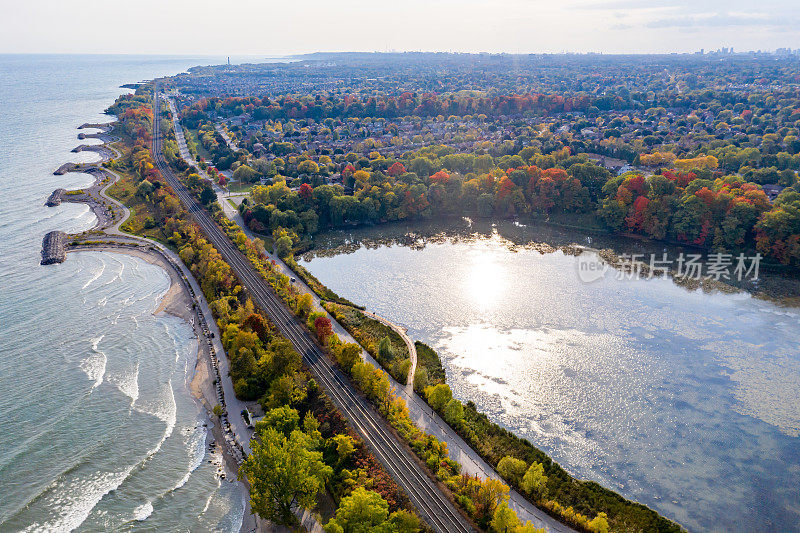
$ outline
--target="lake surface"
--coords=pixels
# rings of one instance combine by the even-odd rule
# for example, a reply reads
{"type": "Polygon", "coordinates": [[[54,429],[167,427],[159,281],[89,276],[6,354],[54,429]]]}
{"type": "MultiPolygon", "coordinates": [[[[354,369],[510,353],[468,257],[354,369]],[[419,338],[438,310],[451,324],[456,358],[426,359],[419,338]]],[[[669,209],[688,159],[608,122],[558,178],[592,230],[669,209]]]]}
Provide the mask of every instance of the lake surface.
{"type": "MultiPolygon", "coordinates": [[[[409,334],[438,350],[456,397],[473,401],[494,420],[541,448],[577,477],[595,480],[657,510],[694,531],[800,531],[800,354],[800,312],[743,294],[725,294],[686,290],[667,278],[620,280],[613,269],[596,282],[584,283],[578,275],[578,257],[558,251],[544,254],[525,244],[535,242],[621,247],[618,240],[511,222],[477,227],[466,221],[446,225],[399,225],[325,233],[317,239],[318,248],[334,249],[301,263],[335,292],[409,328],[409,334]]],[[[621,244],[627,253],[646,246],[633,241],[621,244]]]]}
{"type": "Polygon", "coordinates": [[[97,252],[70,253],[63,265],[39,266],[42,235],[56,229],[74,233],[93,227],[96,218],[85,205],[66,204],[50,209],[42,204],[56,187],[77,188],[89,185],[93,178],[84,174],[52,175],[53,170],[66,161],[97,161],[96,153],[70,153],[77,144],[97,142],[77,140],[78,124],[109,121],[113,118],[100,113],[125,91],[119,85],[179,72],[195,64],[222,63],[223,59],[118,56],[0,56],[0,147],[0,322],[2,326],[0,360],[0,531],[100,531],[139,530],[162,531],[239,531],[245,495],[239,484],[220,482],[206,444],[205,415],[187,388],[194,371],[196,340],[189,325],[175,317],[152,315],[170,282],[164,270],[131,256],[97,252]]]}

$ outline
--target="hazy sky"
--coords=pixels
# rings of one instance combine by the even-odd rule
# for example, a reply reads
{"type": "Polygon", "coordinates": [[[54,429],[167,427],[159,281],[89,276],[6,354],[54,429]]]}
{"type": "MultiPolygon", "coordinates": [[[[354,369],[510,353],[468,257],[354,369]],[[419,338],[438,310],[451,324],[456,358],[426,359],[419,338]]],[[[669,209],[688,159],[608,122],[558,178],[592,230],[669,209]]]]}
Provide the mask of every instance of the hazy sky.
{"type": "Polygon", "coordinates": [[[664,52],[731,47],[740,50],[800,47],[800,0],[483,0],[305,0],[289,2],[266,0],[0,0],[0,52],[217,54],[228,55],[254,54],[269,55],[317,51],[421,50],[515,52],[664,52]]]}

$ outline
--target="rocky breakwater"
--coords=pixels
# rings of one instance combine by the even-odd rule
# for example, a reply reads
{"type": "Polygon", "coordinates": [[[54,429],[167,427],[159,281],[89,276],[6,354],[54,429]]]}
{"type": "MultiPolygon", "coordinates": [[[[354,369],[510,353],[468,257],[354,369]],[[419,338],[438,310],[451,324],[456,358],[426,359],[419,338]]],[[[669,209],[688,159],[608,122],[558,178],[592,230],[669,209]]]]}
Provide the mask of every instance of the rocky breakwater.
{"type": "Polygon", "coordinates": [[[75,153],[86,151],[93,152],[99,154],[101,158],[101,161],[107,161],[113,158],[113,152],[103,145],[88,145],[82,144],[71,150],[75,153]]]}
{"type": "Polygon", "coordinates": [[[84,165],[69,162],[62,165],[52,173],[55,175],[61,175],[65,174],[69,172],[81,171],[84,167],[84,165]]]}
{"type": "Polygon", "coordinates": [[[108,123],[85,123],[79,126],[78,125],[78,129],[84,129],[88,128],[95,129],[99,129],[105,132],[110,131],[113,127],[113,121],[108,123]]]}
{"type": "Polygon", "coordinates": [[[59,189],[54,190],[48,198],[44,205],[51,207],[57,206],[61,204],[62,200],[62,196],[66,193],[66,189],[62,188],[57,188],[59,189]]]}
{"type": "Polygon", "coordinates": [[[61,231],[51,231],[44,236],[42,247],[42,257],[41,264],[45,265],[64,262],[66,258],[66,242],[67,234],[61,231]]]}

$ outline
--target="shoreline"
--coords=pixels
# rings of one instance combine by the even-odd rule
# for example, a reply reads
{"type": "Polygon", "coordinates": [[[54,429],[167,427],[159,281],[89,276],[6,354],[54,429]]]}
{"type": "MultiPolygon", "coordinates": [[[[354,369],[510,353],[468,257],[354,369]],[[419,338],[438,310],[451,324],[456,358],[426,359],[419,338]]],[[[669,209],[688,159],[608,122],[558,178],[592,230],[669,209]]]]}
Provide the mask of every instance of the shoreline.
{"type": "MultiPolygon", "coordinates": [[[[174,265],[157,249],[144,249],[136,244],[124,245],[103,241],[95,243],[80,244],[69,248],[70,251],[94,251],[108,253],[118,253],[138,258],[152,265],[160,267],[169,277],[170,284],[157,306],[151,313],[156,316],[166,314],[179,318],[191,327],[197,340],[197,346],[194,355],[194,371],[189,384],[189,391],[198,406],[205,411],[205,422],[207,431],[204,449],[204,461],[210,461],[209,454],[219,449],[222,457],[222,472],[218,472],[219,482],[242,483],[249,494],[249,488],[246,483],[238,480],[238,463],[224,444],[225,440],[220,419],[212,413],[213,406],[218,404],[215,391],[211,353],[208,342],[203,342],[205,335],[201,328],[200,311],[182,278],[176,271],[174,265]]],[[[249,499],[245,498],[244,509],[240,531],[251,531],[257,526],[249,508],[249,499]]]]}
{"type": "MultiPolygon", "coordinates": [[[[680,276],[672,266],[667,273],[654,272],[654,277],[666,278],[689,292],[701,290],[705,293],[736,294],[746,294],[755,299],[786,308],[800,308],[800,298],[797,291],[800,286],[800,278],[775,270],[774,265],[761,262],[759,277],[756,283],[746,280],[740,283],[703,276],[699,278],[680,276]]],[[[406,233],[385,237],[368,236],[332,246],[327,242],[314,242],[294,255],[294,260],[308,262],[316,258],[323,258],[352,253],[362,248],[396,245],[415,248],[417,239],[421,239],[423,247],[428,244],[478,242],[482,237],[471,231],[473,227],[471,222],[467,232],[447,226],[445,220],[424,222],[442,229],[429,233],[420,233],[402,230],[411,226],[415,223],[388,222],[406,233]]],[[[635,272],[639,279],[648,279],[650,265],[645,259],[624,260],[624,253],[618,246],[570,243],[554,244],[545,240],[529,240],[522,244],[501,233],[500,237],[510,250],[534,250],[544,255],[558,251],[575,256],[588,252],[596,254],[604,265],[629,274],[635,272]]],[[[605,233],[605,237],[628,239],[655,244],[660,242],[634,236],[605,233]]],[[[358,228],[337,228],[326,232],[323,236],[340,232],[353,231],[358,228]]],[[[570,231],[579,229],[565,226],[554,227],[570,231]]],[[[535,221],[546,226],[553,226],[551,222],[535,221]]],[[[456,217],[451,220],[463,220],[465,217],[456,217]]],[[[685,246],[677,242],[676,247],[681,248],[685,246]]]]}
{"type": "Polygon", "coordinates": [[[103,140],[101,144],[79,146],[72,152],[87,150],[99,153],[102,159],[95,163],[80,164],[66,163],[53,173],[58,176],[66,171],[88,173],[96,179],[88,188],[75,191],[57,189],[49,197],[45,205],[57,205],[62,202],[87,204],[97,220],[91,229],[67,236],[71,240],[65,251],[96,251],[110,253],[120,253],[141,259],[164,270],[171,283],[153,311],[154,315],[167,314],[180,318],[191,327],[197,341],[194,357],[194,370],[188,385],[189,391],[199,408],[204,411],[206,434],[203,460],[216,463],[218,482],[241,483],[244,490],[243,509],[239,531],[248,532],[269,530],[268,524],[260,520],[251,512],[248,482],[238,480],[238,468],[245,455],[245,449],[249,450],[249,435],[240,435],[237,418],[231,423],[226,403],[234,403],[233,416],[238,418],[239,401],[235,398],[226,398],[225,391],[233,395],[232,383],[227,383],[227,358],[212,313],[193,274],[171,250],[152,240],[123,232],[121,226],[131,214],[128,208],[107,194],[107,189],[121,179],[120,174],[105,166],[107,162],[121,156],[120,150],[111,145],[120,139],[111,135],[116,123],[116,119],[104,124],[83,124],[77,128],[97,128],[99,132],[79,135],[79,139],[96,138],[103,140]],[[219,418],[212,413],[215,405],[223,406],[223,414],[219,418]],[[209,455],[219,450],[221,456],[220,464],[209,455]],[[218,361],[217,353],[223,354],[218,361]]]}

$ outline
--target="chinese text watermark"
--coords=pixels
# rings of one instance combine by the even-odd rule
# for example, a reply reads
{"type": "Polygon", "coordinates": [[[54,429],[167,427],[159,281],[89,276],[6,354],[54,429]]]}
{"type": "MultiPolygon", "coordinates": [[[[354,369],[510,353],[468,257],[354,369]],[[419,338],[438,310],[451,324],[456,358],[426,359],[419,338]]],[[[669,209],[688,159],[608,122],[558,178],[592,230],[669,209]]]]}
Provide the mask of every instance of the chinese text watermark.
{"type": "MultiPolygon", "coordinates": [[[[677,277],[696,280],[711,279],[718,281],[731,281],[758,280],[760,263],[762,257],[760,253],[750,256],[741,253],[737,255],[722,253],[712,253],[707,255],[680,253],[674,258],[665,252],[661,254],[622,254],[615,257],[612,263],[618,280],[642,278],[648,279],[670,273],[677,277]]],[[[580,280],[589,283],[605,277],[611,265],[593,254],[583,254],[578,257],[578,272],[580,280]]]]}

